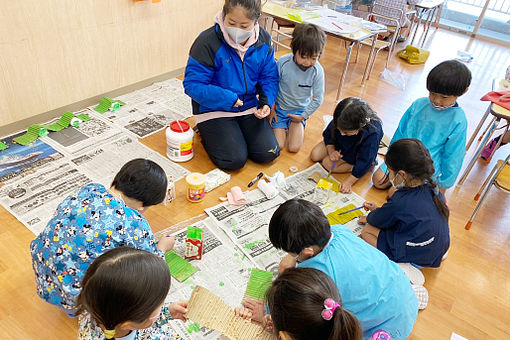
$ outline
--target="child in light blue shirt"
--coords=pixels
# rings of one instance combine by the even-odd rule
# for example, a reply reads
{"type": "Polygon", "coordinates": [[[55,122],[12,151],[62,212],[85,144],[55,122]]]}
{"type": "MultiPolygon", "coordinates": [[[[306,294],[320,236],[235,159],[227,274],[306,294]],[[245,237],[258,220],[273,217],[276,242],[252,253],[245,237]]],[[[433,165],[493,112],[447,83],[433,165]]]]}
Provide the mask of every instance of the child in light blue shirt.
{"type": "Polygon", "coordinates": [[[305,120],[314,113],[323,102],[324,94],[324,71],[318,60],[323,50],[326,38],[324,32],[317,26],[310,24],[303,24],[297,26],[294,30],[291,43],[292,53],[282,56],[277,63],[279,75],[279,91],[277,96],[275,108],[269,118],[281,150],[287,145],[288,152],[298,152],[303,143],[305,120]]]}
{"type": "Polygon", "coordinates": [[[292,199],[281,205],[272,216],[269,226],[269,236],[272,243],[276,248],[285,250],[288,254],[280,264],[280,273],[295,266],[318,269],[327,274],[335,283],[342,298],[342,307],[350,311],[358,319],[362,329],[364,339],[369,338],[376,330],[383,330],[390,334],[392,340],[402,340],[410,336],[418,311],[418,301],[407,277],[397,264],[389,260],[387,256],[358,237],[353,232],[343,225],[330,226],[327,218],[317,205],[302,199],[292,199]]]}
{"type": "MultiPolygon", "coordinates": [[[[462,63],[455,60],[449,60],[439,64],[431,70],[427,78],[427,88],[429,92],[429,97],[419,98],[405,112],[393,137],[390,144],[402,138],[415,138],[420,140],[428,149],[432,158],[436,172],[434,178],[438,183],[440,190],[444,195],[445,190],[453,186],[461,169],[465,153],[467,126],[467,121],[464,111],[457,103],[457,98],[467,92],[471,81],[471,71],[462,63]]],[[[386,189],[390,187],[386,164],[384,164],[372,175],[372,180],[375,187],[381,189],[386,189]]]]}

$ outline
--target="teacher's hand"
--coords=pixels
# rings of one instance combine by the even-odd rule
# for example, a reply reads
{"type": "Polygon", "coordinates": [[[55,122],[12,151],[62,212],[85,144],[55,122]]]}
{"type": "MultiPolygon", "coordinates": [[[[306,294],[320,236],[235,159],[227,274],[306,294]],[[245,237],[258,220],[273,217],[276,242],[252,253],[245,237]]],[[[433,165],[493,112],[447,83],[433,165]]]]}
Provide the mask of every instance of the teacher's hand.
{"type": "Polygon", "coordinates": [[[244,105],[243,101],[242,101],[239,99],[237,99],[237,100],[233,107],[240,107],[244,105]]]}
{"type": "Polygon", "coordinates": [[[254,113],[255,116],[260,119],[267,117],[271,112],[270,107],[267,105],[265,105],[261,108],[257,109],[254,113]]]}

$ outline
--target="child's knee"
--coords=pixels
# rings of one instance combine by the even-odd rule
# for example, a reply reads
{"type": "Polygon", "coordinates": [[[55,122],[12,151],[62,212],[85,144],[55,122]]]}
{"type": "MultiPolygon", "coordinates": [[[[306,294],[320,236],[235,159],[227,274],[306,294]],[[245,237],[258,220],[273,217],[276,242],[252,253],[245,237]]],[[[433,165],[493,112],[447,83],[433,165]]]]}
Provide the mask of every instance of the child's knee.
{"type": "Polygon", "coordinates": [[[372,182],[374,187],[378,189],[387,189],[390,185],[389,181],[387,177],[381,169],[378,169],[373,173],[372,178],[372,182]]]}
{"type": "Polygon", "coordinates": [[[300,150],[302,146],[302,142],[289,142],[288,145],[287,150],[292,153],[296,153],[300,150]]]}

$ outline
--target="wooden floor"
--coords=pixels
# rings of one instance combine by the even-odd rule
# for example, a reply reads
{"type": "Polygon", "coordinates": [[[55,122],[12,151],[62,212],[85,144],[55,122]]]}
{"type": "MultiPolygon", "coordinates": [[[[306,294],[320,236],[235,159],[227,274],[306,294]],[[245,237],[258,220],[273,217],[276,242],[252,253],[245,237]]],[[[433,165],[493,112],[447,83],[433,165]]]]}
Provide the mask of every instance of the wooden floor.
{"type": "MultiPolygon", "coordinates": [[[[470,339],[510,339],[510,333],[510,211],[509,206],[510,196],[494,188],[469,231],[463,229],[474,207],[473,196],[492,166],[480,160],[461,189],[450,189],[447,193],[451,211],[451,249],[448,257],[440,269],[425,269],[426,285],[430,295],[428,308],[420,312],[410,339],[449,339],[452,331],[470,339]]],[[[408,65],[394,57],[390,63],[390,69],[403,75],[406,80],[406,89],[402,91],[381,80],[378,75],[384,67],[386,52],[382,50],[370,79],[364,88],[360,87],[361,76],[367,56],[367,48],[362,49],[358,64],[351,64],[341,97],[358,96],[366,100],[383,119],[385,133],[391,137],[401,116],[412,101],[427,94],[425,82],[428,71],[439,62],[456,56],[458,50],[468,50],[475,59],[468,65],[474,75],[470,91],[458,100],[468,116],[470,135],[487,105],[478,99],[490,89],[492,78],[503,76],[510,59],[509,47],[470,39],[463,35],[440,30],[431,32],[426,47],[432,52],[426,65],[408,65]]],[[[29,244],[34,235],[2,208],[0,210],[0,339],[74,339],[77,334],[77,323],[52,306],[43,302],[36,294],[29,252],[29,244]]],[[[250,162],[241,171],[233,173],[229,183],[209,193],[202,203],[189,203],[185,200],[183,182],[177,183],[178,199],[170,205],[150,208],[146,215],[155,232],[202,213],[204,208],[218,203],[218,197],[224,195],[229,187],[236,185],[243,187],[260,171],[271,174],[280,169],[287,175],[289,166],[296,166],[301,170],[311,165],[308,155],[313,145],[319,141],[322,127],[322,116],[331,114],[335,104],[336,89],[345,54],[342,42],[329,37],[326,52],[320,61],[326,71],[326,99],[321,108],[312,116],[307,124],[304,147],[297,155],[284,152],[274,164],[261,166],[250,162]]],[[[371,188],[370,175],[366,175],[352,188],[360,195],[379,204],[384,202],[385,193],[371,188]]],[[[190,170],[204,173],[215,168],[205,154],[201,145],[196,143],[196,158],[182,165],[190,170]]],[[[142,140],[144,143],[165,155],[165,138],[162,132],[142,140]]],[[[508,145],[497,152],[495,159],[505,157],[510,151],[508,145]]],[[[341,180],[346,176],[336,175],[341,180]]]]}

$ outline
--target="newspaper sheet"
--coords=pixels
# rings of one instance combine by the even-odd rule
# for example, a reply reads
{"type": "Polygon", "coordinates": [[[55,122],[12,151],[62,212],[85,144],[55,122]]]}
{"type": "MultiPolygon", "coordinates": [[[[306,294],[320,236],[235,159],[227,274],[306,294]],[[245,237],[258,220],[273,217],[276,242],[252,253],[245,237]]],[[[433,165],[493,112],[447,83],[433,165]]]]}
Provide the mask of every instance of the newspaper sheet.
{"type": "Polygon", "coordinates": [[[64,155],[39,139],[27,146],[20,145],[14,142],[13,139],[25,133],[23,132],[2,138],[1,142],[5,143],[9,148],[1,151],[0,156],[0,183],[4,184],[13,182],[19,179],[32,174],[41,169],[51,165],[55,161],[64,157],[64,155]]]}
{"type": "Polygon", "coordinates": [[[114,112],[109,112],[105,113],[105,117],[112,122],[130,131],[141,138],[148,136],[168,126],[171,121],[184,119],[192,115],[191,100],[184,92],[182,81],[173,78],[127,94],[122,95],[115,98],[127,103],[114,112]]]}
{"type": "MultiPolygon", "coordinates": [[[[191,224],[203,229],[203,256],[201,260],[190,260],[191,265],[198,267],[198,271],[185,281],[181,283],[176,280],[172,280],[169,296],[173,301],[188,300],[195,286],[202,286],[212,291],[219,296],[232,308],[239,307],[250,276],[251,268],[256,266],[241,252],[235,249],[234,245],[222,231],[218,229],[210,218],[191,224]]],[[[187,334],[190,339],[218,339],[219,333],[197,325],[190,321],[184,323],[178,320],[173,320],[172,327],[185,339],[187,334]]],[[[176,241],[175,252],[184,257],[187,228],[174,234],[176,241]]]]}
{"type": "Polygon", "coordinates": [[[110,140],[126,134],[125,131],[103,119],[99,114],[88,109],[75,112],[75,115],[84,114],[88,114],[91,119],[85,122],[81,122],[78,127],[69,127],[57,132],[50,132],[48,136],[41,138],[42,140],[56,149],[68,155],[77,155],[100,145],[110,140]]]}
{"type": "MultiPolygon", "coordinates": [[[[247,204],[243,206],[232,206],[227,203],[223,203],[211,208],[205,209],[206,212],[212,219],[250,259],[254,261],[259,268],[276,273],[281,259],[285,256],[285,252],[275,249],[269,240],[268,231],[269,222],[274,211],[287,200],[293,198],[302,198],[313,202],[317,202],[315,191],[316,183],[307,178],[315,171],[326,177],[327,173],[318,163],[311,167],[286,179],[286,187],[281,189],[278,196],[268,201],[258,188],[247,193],[247,204]]],[[[326,215],[349,204],[359,206],[365,201],[356,194],[343,194],[330,191],[326,204],[320,205],[326,215]]],[[[354,232],[359,235],[361,228],[355,219],[345,224],[354,232]]]]}
{"type": "Polygon", "coordinates": [[[73,163],[92,177],[95,181],[109,187],[115,175],[127,161],[137,158],[144,158],[152,160],[161,166],[164,170],[167,176],[172,176],[175,182],[190,172],[178,164],[172,162],[139,142],[134,137],[128,136],[124,136],[104,144],[98,148],[92,149],[81,155],[71,159],[73,163]]]}
{"type": "Polygon", "coordinates": [[[37,235],[43,230],[47,223],[52,217],[57,207],[61,202],[63,198],[67,196],[72,192],[93,181],[89,177],[65,159],[61,159],[46,164],[46,166],[39,169],[33,174],[13,182],[0,188],[0,203],[32,232],[37,235]]]}

